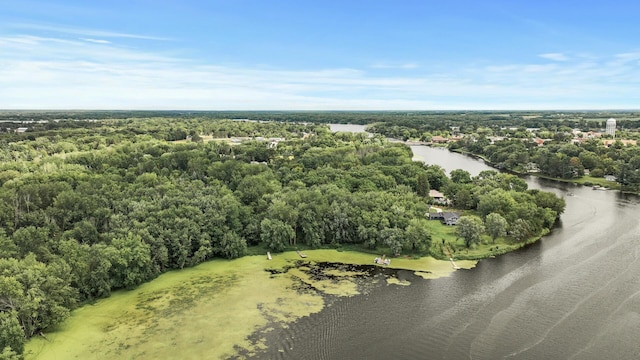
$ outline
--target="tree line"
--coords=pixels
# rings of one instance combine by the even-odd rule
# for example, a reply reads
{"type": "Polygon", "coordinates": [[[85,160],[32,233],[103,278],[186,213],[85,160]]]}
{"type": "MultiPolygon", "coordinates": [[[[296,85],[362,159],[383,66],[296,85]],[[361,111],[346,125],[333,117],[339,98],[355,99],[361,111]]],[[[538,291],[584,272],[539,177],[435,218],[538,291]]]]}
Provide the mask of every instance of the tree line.
{"type": "Polygon", "coordinates": [[[608,147],[603,146],[597,139],[591,139],[577,144],[559,141],[548,141],[542,147],[527,139],[510,139],[491,143],[485,136],[478,139],[468,138],[452,146],[453,149],[461,148],[484,157],[496,166],[505,169],[523,173],[534,171],[553,178],[570,179],[578,178],[587,174],[593,177],[602,177],[609,175],[615,177],[623,190],[636,192],[640,191],[640,147],[636,145],[624,145],[619,141],[608,147]]]}

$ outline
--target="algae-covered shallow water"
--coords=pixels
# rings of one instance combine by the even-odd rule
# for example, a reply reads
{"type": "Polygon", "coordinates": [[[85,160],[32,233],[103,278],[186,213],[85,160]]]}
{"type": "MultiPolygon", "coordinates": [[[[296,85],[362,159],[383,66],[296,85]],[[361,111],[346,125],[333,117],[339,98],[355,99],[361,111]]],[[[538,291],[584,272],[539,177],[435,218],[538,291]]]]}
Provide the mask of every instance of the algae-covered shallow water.
{"type": "MultiPolygon", "coordinates": [[[[259,354],[265,350],[265,340],[274,329],[282,329],[298,319],[320,311],[335,298],[352,296],[365,293],[382,281],[390,285],[409,285],[408,280],[398,278],[396,269],[408,270],[424,278],[436,278],[452,273],[451,263],[430,258],[414,259],[393,259],[389,267],[374,266],[372,255],[353,252],[340,252],[332,250],[306,251],[307,258],[302,259],[295,252],[276,254],[270,262],[265,256],[250,256],[230,261],[216,260],[183,270],[167,273],[134,290],[114,292],[111,297],[77,309],[67,321],[46,333],[47,339],[33,338],[26,347],[26,359],[130,359],[153,358],[210,359],[245,358],[259,354]]],[[[475,267],[475,261],[457,263],[464,268],[475,267]]]]}

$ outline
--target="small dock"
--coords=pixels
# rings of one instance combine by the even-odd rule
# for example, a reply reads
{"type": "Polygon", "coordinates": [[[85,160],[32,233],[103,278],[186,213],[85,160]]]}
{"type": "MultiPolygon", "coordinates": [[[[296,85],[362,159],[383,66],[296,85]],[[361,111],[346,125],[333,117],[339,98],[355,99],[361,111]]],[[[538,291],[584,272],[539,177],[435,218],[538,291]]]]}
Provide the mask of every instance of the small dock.
{"type": "Polygon", "coordinates": [[[385,255],[382,255],[382,257],[378,257],[374,258],[374,264],[385,265],[390,265],[390,259],[385,259],[385,255]]]}
{"type": "Polygon", "coordinates": [[[448,256],[451,263],[453,269],[460,269],[460,268],[454,261],[451,254],[450,250],[448,246],[447,245],[445,249],[446,251],[448,256]]]}
{"type": "Polygon", "coordinates": [[[308,255],[301,253],[303,252],[296,250],[298,251],[296,251],[298,255],[302,258],[306,258],[307,256],[308,255]]]}
{"type": "Polygon", "coordinates": [[[271,256],[270,252],[267,252],[267,256],[268,260],[272,260],[272,256],[271,256]]]}

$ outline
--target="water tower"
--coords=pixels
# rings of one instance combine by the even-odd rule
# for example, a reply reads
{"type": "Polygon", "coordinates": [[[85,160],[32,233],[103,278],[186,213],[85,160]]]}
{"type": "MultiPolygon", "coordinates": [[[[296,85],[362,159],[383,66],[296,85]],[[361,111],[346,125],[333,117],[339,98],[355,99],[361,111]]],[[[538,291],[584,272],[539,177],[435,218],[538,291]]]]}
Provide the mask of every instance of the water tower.
{"type": "Polygon", "coordinates": [[[615,139],[616,124],[616,120],[613,118],[611,118],[606,121],[606,131],[605,129],[606,134],[613,136],[615,139]]]}

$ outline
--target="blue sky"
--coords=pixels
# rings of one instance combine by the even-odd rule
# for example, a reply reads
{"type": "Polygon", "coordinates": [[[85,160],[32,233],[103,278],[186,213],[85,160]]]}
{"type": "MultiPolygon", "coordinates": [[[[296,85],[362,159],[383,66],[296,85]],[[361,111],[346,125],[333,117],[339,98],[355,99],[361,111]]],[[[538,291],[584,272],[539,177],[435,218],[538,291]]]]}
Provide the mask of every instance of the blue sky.
{"type": "Polygon", "coordinates": [[[74,1],[0,0],[0,109],[168,109],[221,110],[453,110],[640,109],[640,29],[637,25],[640,3],[633,1],[543,1],[466,1],[254,0],[170,1],[158,0],[74,1]]]}

